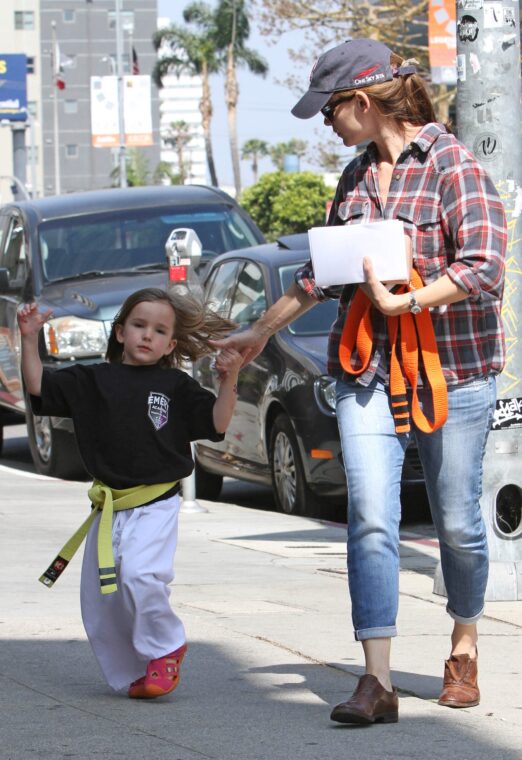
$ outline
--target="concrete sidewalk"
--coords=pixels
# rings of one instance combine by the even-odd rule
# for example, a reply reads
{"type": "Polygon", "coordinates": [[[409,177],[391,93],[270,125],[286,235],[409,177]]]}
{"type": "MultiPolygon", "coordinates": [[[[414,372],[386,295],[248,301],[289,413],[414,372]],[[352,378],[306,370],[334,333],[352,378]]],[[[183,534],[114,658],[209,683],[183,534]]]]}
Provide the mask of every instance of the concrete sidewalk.
{"type": "Polygon", "coordinates": [[[490,603],[481,625],[480,652],[481,706],[463,712],[437,706],[450,628],[444,599],[431,595],[437,548],[429,527],[404,529],[399,634],[393,647],[394,681],[401,691],[400,723],[368,728],[345,727],[329,722],[330,707],[348,696],[362,671],[360,645],[353,641],[346,584],[344,527],[226,504],[205,502],[208,514],[182,514],[172,604],[185,622],[190,643],[178,690],[159,701],[141,702],[110,693],[100,677],[81,625],[78,595],[80,556],[76,557],[55,587],[48,591],[36,579],[87,512],[86,485],[31,477],[0,467],[2,495],[0,646],[1,698],[0,758],[4,760],[120,758],[154,760],[281,760],[431,758],[518,760],[522,757],[522,603],[490,603]]]}

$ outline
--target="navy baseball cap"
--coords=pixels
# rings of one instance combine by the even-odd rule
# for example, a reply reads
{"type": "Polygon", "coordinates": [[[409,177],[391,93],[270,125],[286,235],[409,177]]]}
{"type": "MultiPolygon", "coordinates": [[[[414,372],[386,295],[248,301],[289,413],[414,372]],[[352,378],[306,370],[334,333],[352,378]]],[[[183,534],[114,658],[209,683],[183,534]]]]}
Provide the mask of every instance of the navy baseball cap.
{"type": "Polygon", "coordinates": [[[298,118],[307,119],[317,114],[328,101],[334,92],[361,88],[391,80],[398,75],[413,73],[417,70],[412,64],[397,68],[390,64],[392,51],[381,42],[370,39],[354,39],[345,42],[327,51],[318,58],[311,72],[309,88],[290,112],[298,118]]]}

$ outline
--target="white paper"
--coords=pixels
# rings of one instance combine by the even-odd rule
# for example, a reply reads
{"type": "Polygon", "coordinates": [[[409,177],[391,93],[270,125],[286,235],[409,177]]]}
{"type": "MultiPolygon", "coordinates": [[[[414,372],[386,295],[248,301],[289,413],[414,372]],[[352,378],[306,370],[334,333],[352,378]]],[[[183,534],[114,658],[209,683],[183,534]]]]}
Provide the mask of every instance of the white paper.
{"type": "Polygon", "coordinates": [[[384,220],[376,222],[313,228],[308,231],[315,283],[320,286],[342,285],[352,283],[360,283],[365,281],[363,270],[363,258],[367,256],[371,258],[376,275],[381,282],[408,282],[409,273],[404,236],[404,226],[401,220],[384,220]]]}

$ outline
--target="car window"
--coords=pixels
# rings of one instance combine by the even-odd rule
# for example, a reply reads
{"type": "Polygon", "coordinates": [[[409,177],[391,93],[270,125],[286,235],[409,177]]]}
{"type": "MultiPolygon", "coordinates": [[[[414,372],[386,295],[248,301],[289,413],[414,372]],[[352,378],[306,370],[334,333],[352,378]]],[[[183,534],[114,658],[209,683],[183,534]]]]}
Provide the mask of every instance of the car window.
{"type": "MultiPolygon", "coordinates": [[[[331,327],[337,316],[338,301],[334,299],[320,302],[313,308],[304,314],[288,326],[289,331],[296,336],[319,335],[325,335],[329,333],[331,327]]],[[[279,273],[282,290],[285,292],[294,280],[294,275],[297,269],[301,267],[305,263],[304,261],[296,265],[286,266],[279,268],[279,273]]]]}
{"type": "Polygon", "coordinates": [[[228,317],[230,312],[234,290],[236,285],[237,275],[240,262],[235,260],[225,262],[221,265],[215,268],[209,280],[207,288],[206,302],[209,308],[223,317],[228,317]]]}
{"type": "Polygon", "coordinates": [[[243,268],[240,273],[237,282],[237,286],[234,294],[230,316],[231,319],[240,325],[249,323],[262,316],[266,309],[266,295],[263,275],[262,271],[258,265],[252,262],[248,262],[243,268]]]}
{"type": "Polygon", "coordinates": [[[0,260],[0,267],[8,269],[10,281],[15,281],[23,278],[25,270],[25,242],[24,229],[20,219],[13,215],[9,220],[5,232],[5,239],[4,244],[1,249],[0,260]]]}
{"type": "Polygon", "coordinates": [[[208,258],[224,252],[258,243],[258,233],[236,210],[225,205],[217,204],[210,209],[194,206],[188,206],[175,210],[168,208],[129,209],[49,221],[41,224],[39,230],[40,252],[46,279],[53,280],[77,275],[94,270],[105,271],[120,271],[135,267],[154,265],[166,266],[165,243],[172,230],[177,227],[194,229],[202,243],[204,254],[208,258]]]}

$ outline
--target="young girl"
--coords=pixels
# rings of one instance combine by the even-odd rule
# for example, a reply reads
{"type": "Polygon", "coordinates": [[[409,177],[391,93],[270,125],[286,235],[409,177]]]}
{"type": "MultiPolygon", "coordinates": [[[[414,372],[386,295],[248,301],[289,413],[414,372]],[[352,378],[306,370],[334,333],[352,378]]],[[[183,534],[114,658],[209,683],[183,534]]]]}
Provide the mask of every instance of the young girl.
{"type": "Polygon", "coordinates": [[[233,328],[233,324],[208,311],[192,297],[154,289],[143,289],[128,297],[113,323],[104,364],[75,365],[53,372],[43,370],[38,351],[38,334],[52,312],[39,313],[35,304],[23,305],[18,316],[22,342],[22,372],[35,414],[72,417],[83,462],[95,481],[89,493],[93,508],[90,516],[39,580],[51,587],[87,533],[81,581],[81,610],[87,636],[107,682],[115,691],[127,687],[131,698],[152,698],[172,692],[179,682],[179,669],[187,647],[183,624],[169,606],[169,584],[172,580],[179,510],[179,481],[190,474],[194,466],[189,442],[198,439],[222,440],[233,414],[241,356],[236,350],[226,350],[221,358],[219,391],[217,399],[178,367],[212,351],[207,340],[223,336],[233,328]]]}

